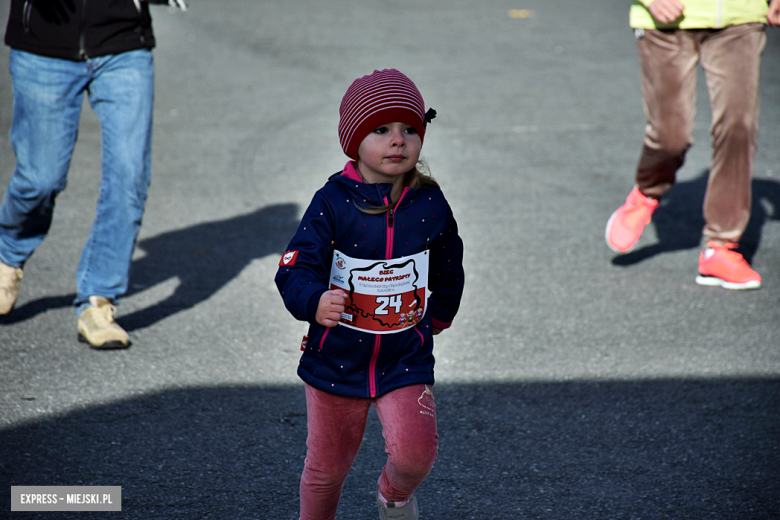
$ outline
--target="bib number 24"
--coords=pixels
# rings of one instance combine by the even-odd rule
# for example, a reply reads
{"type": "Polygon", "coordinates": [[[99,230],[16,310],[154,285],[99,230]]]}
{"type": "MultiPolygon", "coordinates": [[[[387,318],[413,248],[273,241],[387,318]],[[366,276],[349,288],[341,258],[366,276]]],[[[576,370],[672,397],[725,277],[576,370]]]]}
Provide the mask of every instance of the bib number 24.
{"type": "Polygon", "coordinates": [[[388,307],[395,307],[395,314],[400,314],[403,303],[401,295],[394,295],[392,296],[380,296],[376,298],[376,303],[379,305],[374,312],[375,315],[389,315],[388,307]]]}

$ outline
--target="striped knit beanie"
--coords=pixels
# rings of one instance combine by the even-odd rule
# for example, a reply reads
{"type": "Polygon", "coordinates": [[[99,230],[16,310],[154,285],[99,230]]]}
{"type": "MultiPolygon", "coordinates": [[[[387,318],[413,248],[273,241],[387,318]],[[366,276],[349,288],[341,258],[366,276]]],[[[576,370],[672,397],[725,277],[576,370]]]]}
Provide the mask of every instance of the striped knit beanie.
{"type": "Polygon", "coordinates": [[[340,119],[338,130],[341,145],[346,155],[355,160],[358,160],[358,150],[361,143],[367,135],[380,126],[394,122],[400,122],[413,126],[423,142],[425,131],[425,112],[423,98],[414,83],[405,75],[394,69],[385,69],[355,80],[344,95],[339,109],[340,119]]]}

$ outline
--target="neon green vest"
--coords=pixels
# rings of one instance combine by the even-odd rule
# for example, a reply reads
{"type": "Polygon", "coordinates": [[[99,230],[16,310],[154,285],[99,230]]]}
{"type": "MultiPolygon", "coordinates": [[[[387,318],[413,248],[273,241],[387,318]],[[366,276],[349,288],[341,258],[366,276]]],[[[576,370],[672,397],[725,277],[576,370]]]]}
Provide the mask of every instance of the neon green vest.
{"type": "Polygon", "coordinates": [[[766,16],[768,9],[767,0],[682,0],[685,5],[682,17],[670,24],[662,24],[653,19],[646,6],[651,4],[653,0],[633,0],[630,10],[630,26],[634,28],[657,29],[690,29],[713,28],[718,29],[733,25],[755,22],[767,23],[766,16]]]}

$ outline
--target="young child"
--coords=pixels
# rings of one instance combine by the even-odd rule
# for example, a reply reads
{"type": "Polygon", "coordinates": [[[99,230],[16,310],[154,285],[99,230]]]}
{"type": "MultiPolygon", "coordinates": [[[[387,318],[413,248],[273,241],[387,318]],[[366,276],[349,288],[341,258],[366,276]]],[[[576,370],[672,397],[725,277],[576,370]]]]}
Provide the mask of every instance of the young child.
{"type": "Polygon", "coordinates": [[[310,324],[297,374],[305,381],[308,422],[307,455],[300,485],[301,520],[334,520],[344,482],[362,441],[372,402],[382,424],[388,457],[378,482],[377,497],[381,519],[418,519],[415,490],[427,476],[437,456],[436,413],[431,388],[434,382],[433,336],[450,326],[457,312],[463,289],[462,244],[451,210],[436,182],[416,169],[428,122],[436,115],[434,111],[425,112],[423,98],[413,82],[397,70],[387,69],[356,79],[345,94],[340,107],[339,138],[344,151],[352,160],[316,193],[282,259],[275,280],[285,304],[294,317],[310,324]]]}

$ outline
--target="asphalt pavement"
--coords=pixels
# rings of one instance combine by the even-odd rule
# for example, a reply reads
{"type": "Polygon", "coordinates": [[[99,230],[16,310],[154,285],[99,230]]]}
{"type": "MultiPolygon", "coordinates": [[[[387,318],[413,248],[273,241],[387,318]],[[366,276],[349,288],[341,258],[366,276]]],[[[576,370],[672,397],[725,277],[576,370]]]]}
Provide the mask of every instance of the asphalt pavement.
{"type": "MultiPolygon", "coordinates": [[[[94,352],[76,341],[75,270],[92,221],[100,174],[100,134],[97,119],[85,104],[67,189],[59,196],[51,233],[27,264],[18,306],[0,325],[0,518],[295,519],[306,434],[304,388],[295,373],[304,326],[287,313],[272,281],[278,261],[313,193],[346,162],[337,138],[338,104],[351,81],[376,69],[397,68],[412,78],[438,116],[427,131],[423,153],[452,206],[466,247],[467,289],[454,327],[436,338],[436,393],[440,440],[439,460],[417,493],[423,519],[677,519],[760,520],[780,518],[780,29],[769,30],[762,66],[760,134],[754,169],[752,215],[742,246],[764,283],[759,291],[731,291],[694,284],[701,241],[701,207],[710,160],[709,105],[701,76],[695,140],[675,187],[664,200],[634,253],[616,255],[604,245],[604,223],[631,190],[644,127],[636,49],[628,23],[628,1],[568,2],[561,0],[382,0],[317,2],[309,0],[191,0],[187,13],[152,7],[157,39],[153,181],[133,266],[130,293],[119,302],[118,320],[134,343],[127,351],[94,352]],[[10,513],[10,486],[122,486],[122,513],[10,513]]],[[[373,496],[384,456],[380,424],[372,413],[363,446],[345,485],[338,518],[348,520],[377,518],[373,496]]],[[[0,128],[6,136],[13,109],[6,47],[0,53],[0,128]]],[[[0,140],[0,195],[12,174],[14,157],[6,137],[0,140]]],[[[9,0],[0,0],[0,12],[7,13],[9,0]]]]}

